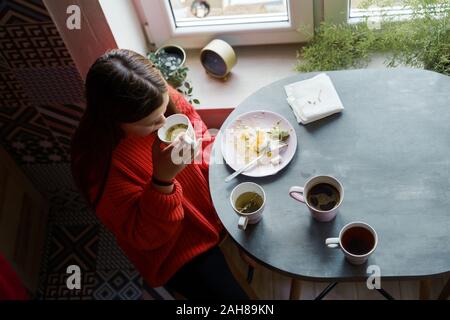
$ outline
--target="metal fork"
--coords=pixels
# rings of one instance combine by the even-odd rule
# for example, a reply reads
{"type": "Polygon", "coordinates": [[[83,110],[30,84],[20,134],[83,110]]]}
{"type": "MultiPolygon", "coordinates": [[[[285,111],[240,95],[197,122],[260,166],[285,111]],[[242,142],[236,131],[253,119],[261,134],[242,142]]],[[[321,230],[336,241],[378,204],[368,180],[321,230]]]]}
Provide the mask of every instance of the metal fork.
{"type": "Polygon", "coordinates": [[[265,150],[263,150],[262,154],[257,157],[244,166],[227,177],[225,178],[225,182],[229,182],[243,172],[247,170],[251,167],[259,160],[265,156],[268,154],[266,153],[272,152],[275,150],[279,149],[288,145],[287,143],[281,143],[276,146],[277,147],[271,148],[269,144],[265,150]]]}

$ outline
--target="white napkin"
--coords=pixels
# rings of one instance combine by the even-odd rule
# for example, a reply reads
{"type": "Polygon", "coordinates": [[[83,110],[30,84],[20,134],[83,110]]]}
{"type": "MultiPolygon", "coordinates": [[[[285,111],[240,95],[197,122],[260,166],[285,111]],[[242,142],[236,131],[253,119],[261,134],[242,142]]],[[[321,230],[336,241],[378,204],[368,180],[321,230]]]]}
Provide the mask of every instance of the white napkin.
{"type": "Polygon", "coordinates": [[[287,100],[293,111],[299,123],[306,124],[323,118],[336,113],[341,112],[344,108],[340,99],[329,76],[322,72],[321,74],[309,79],[290,84],[285,86],[285,90],[287,95],[287,100]]]}

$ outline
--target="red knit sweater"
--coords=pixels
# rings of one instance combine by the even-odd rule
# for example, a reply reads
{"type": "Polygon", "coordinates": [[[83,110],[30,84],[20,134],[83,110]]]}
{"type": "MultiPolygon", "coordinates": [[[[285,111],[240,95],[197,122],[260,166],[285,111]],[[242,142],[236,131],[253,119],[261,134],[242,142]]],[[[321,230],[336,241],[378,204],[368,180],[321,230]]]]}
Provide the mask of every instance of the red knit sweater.
{"type": "MultiPolygon", "coordinates": [[[[98,217],[114,234],[119,245],[150,286],[154,287],[164,285],[184,264],[217,244],[220,239],[220,233],[223,228],[213,207],[208,186],[208,167],[206,163],[198,164],[190,164],[175,178],[174,191],[170,194],[164,194],[154,189],[151,182],[152,168],[152,144],[159,141],[155,134],[144,137],[128,137],[123,139],[113,152],[111,168],[102,198],[96,210],[98,217]]],[[[192,123],[197,122],[202,124],[196,131],[197,136],[205,136],[204,147],[212,141],[207,135],[206,127],[190,104],[172,88],[170,94],[178,109],[189,117],[192,123]]]]}

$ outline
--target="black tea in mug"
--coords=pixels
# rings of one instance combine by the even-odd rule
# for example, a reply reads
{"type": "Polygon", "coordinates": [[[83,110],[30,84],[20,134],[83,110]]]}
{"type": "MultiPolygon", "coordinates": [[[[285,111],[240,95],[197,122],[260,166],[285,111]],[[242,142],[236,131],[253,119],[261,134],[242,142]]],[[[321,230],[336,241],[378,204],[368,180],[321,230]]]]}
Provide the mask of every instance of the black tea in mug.
{"type": "Polygon", "coordinates": [[[375,238],[371,231],[366,228],[358,226],[355,226],[348,229],[343,233],[341,241],[343,248],[353,255],[364,255],[370,252],[374,248],[375,244],[375,238]]]}
{"type": "Polygon", "coordinates": [[[340,195],[339,191],[335,187],[330,184],[326,183],[320,183],[313,186],[309,191],[307,195],[307,199],[309,204],[317,210],[326,211],[332,210],[340,201],[340,195]]]}

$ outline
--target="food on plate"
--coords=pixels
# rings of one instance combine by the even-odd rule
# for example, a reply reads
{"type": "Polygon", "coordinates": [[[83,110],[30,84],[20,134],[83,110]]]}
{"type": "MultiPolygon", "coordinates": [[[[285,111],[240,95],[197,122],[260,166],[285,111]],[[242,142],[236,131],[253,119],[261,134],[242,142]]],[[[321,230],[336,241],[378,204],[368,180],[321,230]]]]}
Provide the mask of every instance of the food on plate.
{"type": "MultiPolygon", "coordinates": [[[[270,145],[270,149],[274,149],[280,142],[287,143],[289,136],[289,131],[283,130],[278,124],[271,128],[263,128],[247,126],[243,126],[236,129],[237,134],[236,135],[237,139],[234,139],[235,150],[238,156],[243,158],[244,163],[247,163],[257,157],[267,150],[270,145]]],[[[269,161],[273,156],[277,157],[279,153],[277,149],[276,152],[267,151],[267,157],[269,161]]],[[[281,156],[275,161],[281,163],[281,156]]]]}
{"type": "Polygon", "coordinates": [[[275,166],[281,164],[282,160],[282,159],[281,155],[278,155],[274,157],[271,160],[271,164],[275,166]]]}
{"type": "Polygon", "coordinates": [[[269,132],[270,135],[272,139],[285,142],[289,137],[289,132],[285,130],[281,130],[281,128],[279,127],[273,127],[269,132]]]}

